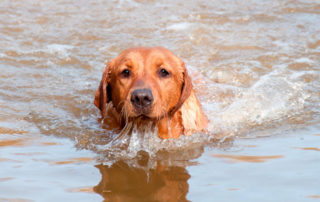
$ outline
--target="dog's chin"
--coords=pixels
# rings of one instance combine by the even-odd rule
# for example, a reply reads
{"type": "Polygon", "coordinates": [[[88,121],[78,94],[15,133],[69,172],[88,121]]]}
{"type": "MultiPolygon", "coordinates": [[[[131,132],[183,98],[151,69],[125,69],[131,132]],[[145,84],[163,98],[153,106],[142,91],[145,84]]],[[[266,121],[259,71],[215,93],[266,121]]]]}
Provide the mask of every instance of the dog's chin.
{"type": "Polygon", "coordinates": [[[148,120],[152,121],[153,120],[157,120],[159,116],[154,114],[152,111],[135,110],[132,114],[131,113],[130,119],[139,119],[144,121],[148,121],[148,120]]]}

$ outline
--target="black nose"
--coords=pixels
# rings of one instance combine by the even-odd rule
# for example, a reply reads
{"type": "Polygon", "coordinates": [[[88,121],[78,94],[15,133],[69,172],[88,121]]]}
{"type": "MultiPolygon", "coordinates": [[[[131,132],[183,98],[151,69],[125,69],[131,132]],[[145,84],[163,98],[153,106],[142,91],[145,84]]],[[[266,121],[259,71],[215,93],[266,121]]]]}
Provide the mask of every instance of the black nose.
{"type": "Polygon", "coordinates": [[[138,90],[134,90],[131,96],[131,102],[135,107],[139,108],[148,107],[152,104],[153,100],[153,96],[151,90],[149,89],[136,89],[138,90]]]}

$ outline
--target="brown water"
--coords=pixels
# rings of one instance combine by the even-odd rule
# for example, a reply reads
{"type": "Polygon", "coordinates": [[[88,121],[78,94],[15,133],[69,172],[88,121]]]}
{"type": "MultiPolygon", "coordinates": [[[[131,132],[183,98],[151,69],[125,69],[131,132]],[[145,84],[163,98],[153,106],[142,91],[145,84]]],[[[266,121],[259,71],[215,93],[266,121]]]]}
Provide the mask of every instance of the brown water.
{"type": "Polygon", "coordinates": [[[109,1],[59,0],[55,1],[29,0],[20,1],[2,0],[0,6],[0,201],[201,201],[318,201],[320,197],[320,6],[319,0],[249,1],[159,1],[129,0],[109,1]],[[93,106],[93,97],[106,61],[114,57],[124,48],[139,46],[163,46],[171,50],[184,60],[193,78],[195,88],[205,111],[211,121],[208,134],[197,134],[187,138],[183,137],[176,141],[158,139],[151,134],[144,137],[135,134],[118,142],[109,143],[116,136],[97,121],[100,112],[93,106]]]}

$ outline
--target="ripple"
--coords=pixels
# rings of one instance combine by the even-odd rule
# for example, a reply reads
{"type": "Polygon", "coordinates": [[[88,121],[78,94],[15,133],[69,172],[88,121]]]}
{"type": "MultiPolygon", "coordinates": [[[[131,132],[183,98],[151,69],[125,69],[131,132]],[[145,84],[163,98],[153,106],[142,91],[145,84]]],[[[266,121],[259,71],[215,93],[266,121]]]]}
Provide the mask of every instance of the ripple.
{"type": "Polygon", "coordinates": [[[240,155],[236,155],[218,154],[214,154],[211,156],[217,157],[215,158],[231,159],[233,163],[234,162],[239,162],[256,163],[263,163],[270,160],[275,159],[283,158],[285,156],[281,155],[263,156],[252,156],[240,155]]]}

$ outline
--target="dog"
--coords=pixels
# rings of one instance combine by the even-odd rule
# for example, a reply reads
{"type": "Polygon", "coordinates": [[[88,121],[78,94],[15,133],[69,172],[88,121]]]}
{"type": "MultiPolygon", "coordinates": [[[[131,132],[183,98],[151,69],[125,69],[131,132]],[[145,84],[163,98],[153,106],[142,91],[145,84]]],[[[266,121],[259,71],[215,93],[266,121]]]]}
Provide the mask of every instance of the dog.
{"type": "Polygon", "coordinates": [[[208,120],[203,111],[193,89],[192,82],[185,66],[184,62],[170,51],[162,47],[138,47],[125,50],[117,57],[108,63],[103,73],[98,90],[96,92],[94,102],[95,106],[101,111],[102,120],[108,115],[106,122],[113,128],[116,127],[129,134],[134,126],[142,133],[149,125],[157,133],[159,138],[164,139],[173,138],[177,139],[181,135],[190,135],[195,132],[205,130],[208,124],[208,120]]]}

